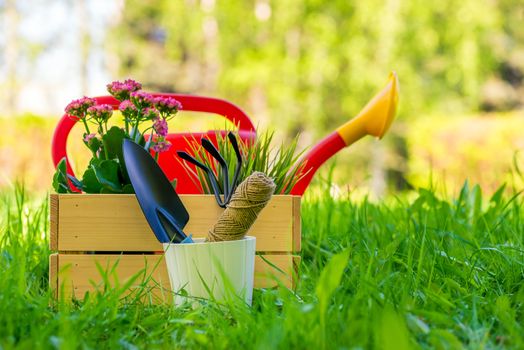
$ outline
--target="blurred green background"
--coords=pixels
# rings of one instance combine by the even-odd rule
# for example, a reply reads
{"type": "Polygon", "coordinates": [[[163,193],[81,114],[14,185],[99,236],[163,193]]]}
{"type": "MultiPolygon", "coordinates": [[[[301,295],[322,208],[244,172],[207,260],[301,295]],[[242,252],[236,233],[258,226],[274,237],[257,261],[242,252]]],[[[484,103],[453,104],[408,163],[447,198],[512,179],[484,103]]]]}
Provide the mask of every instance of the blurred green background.
{"type": "MultiPolygon", "coordinates": [[[[451,195],[467,179],[490,191],[507,181],[516,189],[522,186],[519,151],[524,147],[524,3],[519,0],[365,1],[278,0],[228,1],[206,0],[107,0],[46,1],[42,0],[0,0],[0,68],[0,128],[0,187],[22,178],[32,190],[49,190],[53,170],[50,158],[50,141],[54,126],[67,102],[83,95],[103,95],[106,82],[130,77],[142,82],[147,90],[207,95],[227,99],[244,109],[261,129],[274,129],[283,142],[300,133],[300,147],[307,147],[355,115],[385,82],[389,71],[394,70],[399,74],[401,93],[398,117],[389,133],[380,142],[367,138],[341,152],[317,177],[320,181],[332,165],[335,192],[348,190],[380,196],[414,187],[431,185],[451,195]]],[[[171,125],[171,131],[219,127],[224,121],[184,115],[171,125]]],[[[79,133],[71,144],[71,156],[81,163],[89,154],[81,148],[79,133]]]]}

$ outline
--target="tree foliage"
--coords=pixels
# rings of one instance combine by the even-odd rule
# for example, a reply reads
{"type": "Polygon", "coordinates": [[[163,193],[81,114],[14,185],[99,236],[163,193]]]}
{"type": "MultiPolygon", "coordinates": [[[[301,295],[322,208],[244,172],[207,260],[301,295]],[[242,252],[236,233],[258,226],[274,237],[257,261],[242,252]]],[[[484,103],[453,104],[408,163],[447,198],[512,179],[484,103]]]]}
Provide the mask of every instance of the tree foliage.
{"type": "Polygon", "coordinates": [[[524,26],[520,25],[524,4],[516,0],[484,1],[469,0],[415,1],[373,1],[267,0],[243,1],[186,0],[177,1],[155,0],[144,1],[127,0],[113,34],[112,46],[122,63],[120,74],[136,77],[151,89],[216,95],[236,102],[259,120],[268,120],[290,134],[305,130],[320,134],[337,126],[356,114],[384,82],[389,70],[397,70],[401,80],[403,115],[408,118],[436,110],[454,113],[485,108],[483,93],[487,82],[495,80],[516,89],[521,87],[524,64],[517,58],[524,53],[524,26]]]}

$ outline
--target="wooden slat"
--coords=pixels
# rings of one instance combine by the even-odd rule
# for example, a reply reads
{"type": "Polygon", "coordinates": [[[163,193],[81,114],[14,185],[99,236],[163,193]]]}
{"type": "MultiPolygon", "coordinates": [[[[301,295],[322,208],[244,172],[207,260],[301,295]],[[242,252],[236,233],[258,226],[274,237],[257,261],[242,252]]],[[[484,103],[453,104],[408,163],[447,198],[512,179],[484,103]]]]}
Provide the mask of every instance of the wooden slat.
{"type": "Polygon", "coordinates": [[[301,252],[301,197],[297,196],[293,196],[293,221],[294,219],[293,226],[293,252],[301,252]]]}
{"type": "MultiPolygon", "coordinates": [[[[74,254],[59,254],[57,268],[60,272],[58,276],[58,286],[65,297],[70,297],[74,294],[76,298],[82,299],[85,293],[95,289],[93,283],[103,289],[101,275],[96,266],[95,260],[105,269],[109,270],[118,260],[118,265],[115,271],[121,285],[129,278],[145,268],[147,262],[148,269],[147,275],[151,274],[152,278],[150,286],[162,286],[152,290],[153,302],[170,301],[169,294],[170,284],[166,265],[161,254],[155,255],[102,255],[74,254]]],[[[289,288],[293,287],[293,278],[296,263],[300,260],[299,256],[284,254],[272,255],[255,256],[255,288],[270,288],[276,286],[278,281],[289,288]]],[[[110,281],[114,284],[114,276],[110,276],[110,281]]]]}
{"type": "Polygon", "coordinates": [[[58,259],[58,255],[59,254],[55,253],[49,256],[49,285],[51,292],[55,299],[58,295],[58,266],[59,264],[58,259]]]}
{"type": "Polygon", "coordinates": [[[293,289],[296,289],[296,287],[300,279],[299,270],[300,265],[301,261],[301,256],[299,255],[293,255],[293,270],[292,283],[293,289]]]}
{"type": "Polygon", "coordinates": [[[58,251],[58,223],[59,203],[59,199],[57,194],[50,194],[49,198],[50,218],[50,240],[49,242],[51,251],[58,251]]]}
{"type": "MultiPolygon", "coordinates": [[[[150,229],[134,196],[121,194],[111,195],[61,194],[59,198],[58,229],[58,248],[59,252],[76,251],[162,251],[162,247],[150,229]]],[[[296,204],[300,197],[286,196],[274,196],[261,213],[248,234],[257,237],[257,252],[287,252],[296,251],[295,246],[300,233],[300,226],[296,227],[296,204]]],[[[217,206],[214,197],[210,195],[180,195],[181,199],[190,214],[190,220],[184,231],[188,233],[192,233],[194,237],[205,237],[223,210],[217,206]]]]}
{"type": "Polygon", "coordinates": [[[74,296],[75,298],[82,299],[87,291],[104,290],[103,279],[97,267],[97,261],[104,271],[110,271],[114,264],[118,262],[118,265],[115,271],[115,275],[109,275],[109,280],[112,287],[116,287],[115,278],[118,280],[120,285],[124,284],[128,279],[141,271],[145,271],[137,280],[136,285],[139,285],[141,280],[151,275],[151,280],[147,287],[161,286],[161,288],[156,288],[152,289],[152,296],[156,299],[168,299],[167,297],[163,297],[164,291],[169,290],[169,278],[161,255],[98,255],[76,254],[60,254],[59,265],[59,274],[58,285],[60,289],[60,294],[67,298],[74,296]],[[147,266],[147,270],[143,269],[147,266]]]}
{"type": "Polygon", "coordinates": [[[286,254],[272,255],[267,255],[257,255],[255,259],[255,279],[254,284],[255,288],[272,288],[280,284],[288,288],[294,288],[296,284],[296,275],[298,264],[301,258],[297,255],[286,254]]]}

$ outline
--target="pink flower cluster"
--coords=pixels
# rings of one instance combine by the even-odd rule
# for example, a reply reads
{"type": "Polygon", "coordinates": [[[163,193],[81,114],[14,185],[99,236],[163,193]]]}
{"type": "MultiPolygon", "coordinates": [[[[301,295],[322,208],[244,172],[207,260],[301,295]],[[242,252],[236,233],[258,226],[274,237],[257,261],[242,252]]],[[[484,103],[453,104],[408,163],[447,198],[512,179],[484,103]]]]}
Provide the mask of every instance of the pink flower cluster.
{"type": "Polygon", "coordinates": [[[113,110],[112,106],[111,106],[107,104],[103,104],[99,105],[96,105],[88,108],[87,110],[87,114],[100,123],[105,122],[112,116],[113,110]]]}
{"type": "Polygon", "coordinates": [[[146,119],[150,120],[154,120],[160,118],[160,115],[158,110],[152,107],[149,107],[143,110],[143,117],[146,119]]]}
{"type": "Polygon", "coordinates": [[[154,100],[154,104],[157,109],[164,115],[174,114],[175,113],[182,109],[182,105],[179,101],[174,98],[170,97],[156,97],[154,100]]]}
{"type": "Polygon", "coordinates": [[[77,117],[81,119],[85,118],[85,115],[88,109],[96,104],[96,100],[92,98],[87,97],[83,96],[85,97],[75,100],[71,101],[65,108],[65,112],[69,115],[77,117]]]}
{"type": "Polygon", "coordinates": [[[167,140],[163,140],[158,142],[151,147],[152,150],[157,153],[160,153],[168,151],[170,149],[172,144],[168,141],[167,140]]]}
{"type": "Polygon", "coordinates": [[[106,86],[109,93],[118,100],[121,101],[129,99],[131,93],[138,91],[142,88],[141,84],[131,79],[128,79],[123,82],[115,81],[111,83],[106,86]]]}
{"type": "Polygon", "coordinates": [[[133,113],[137,111],[137,109],[135,105],[129,100],[125,100],[121,102],[119,106],[119,110],[126,116],[133,113]]]}
{"type": "Polygon", "coordinates": [[[162,118],[157,118],[155,119],[154,120],[153,127],[155,131],[159,136],[163,137],[167,136],[168,132],[168,124],[166,120],[162,118]]]}
{"type": "Polygon", "coordinates": [[[154,105],[154,99],[152,95],[146,92],[142,91],[135,91],[130,94],[130,98],[134,105],[138,108],[145,108],[150,107],[154,105]]]}
{"type": "MultiPolygon", "coordinates": [[[[143,123],[153,123],[152,128],[148,127],[143,132],[151,131],[151,150],[157,153],[168,151],[172,145],[166,138],[168,134],[168,120],[182,109],[182,104],[175,98],[168,96],[160,96],[156,97],[142,90],[142,85],[134,80],[128,79],[122,81],[114,81],[106,86],[109,93],[120,102],[118,109],[124,117],[125,126],[122,130],[133,139],[143,123]]],[[[112,117],[113,107],[107,104],[97,105],[97,101],[92,98],[85,97],[72,101],[66,108],[66,113],[83,121],[87,132],[83,135],[83,141],[89,146],[107,132],[107,121],[112,117]],[[98,125],[98,134],[89,132],[88,120],[98,125]]]]}

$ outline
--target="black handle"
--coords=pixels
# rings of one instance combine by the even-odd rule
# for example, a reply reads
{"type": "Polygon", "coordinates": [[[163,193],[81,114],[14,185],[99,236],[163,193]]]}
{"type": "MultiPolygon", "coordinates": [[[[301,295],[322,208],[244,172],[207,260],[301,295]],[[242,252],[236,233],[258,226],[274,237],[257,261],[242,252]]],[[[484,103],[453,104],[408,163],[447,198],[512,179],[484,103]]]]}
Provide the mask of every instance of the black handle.
{"type": "Polygon", "coordinates": [[[209,170],[209,168],[197,160],[186,152],[182,151],[176,151],[177,155],[184,160],[185,160],[197,166],[203,170],[207,173],[209,170]]]}
{"type": "MultiPolygon", "coordinates": [[[[217,160],[220,165],[222,169],[223,180],[224,194],[224,199],[228,196],[230,191],[229,186],[229,170],[226,162],[222,156],[216,148],[211,141],[205,138],[201,138],[201,143],[204,149],[209,153],[217,160]]],[[[224,204],[228,201],[224,200],[224,204]]]]}
{"type": "Polygon", "coordinates": [[[160,207],[156,207],[156,212],[160,228],[164,231],[165,236],[169,239],[167,242],[165,240],[163,243],[173,242],[174,243],[180,243],[186,239],[187,237],[173,217],[168,211],[160,207]]]}
{"type": "Polygon", "coordinates": [[[218,186],[218,180],[215,175],[211,170],[211,169],[206,166],[197,160],[186,152],[182,151],[177,151],[177,155],[181,158],[197,166],[203,170],[207,175],[207,176],[210,181],[217,203],[220,207],[225,208],[226,202],[220,198],[220,190],[218,186]]]}
{"type": "Polygon", "coordinates": [[[229,203],[236,188],[241,169],[242,165],[242,158],[238,144],[238,141],[236,137],[233,132],[229,132],[228,135],[229,142],[230,142],[235,152],[237,158],[237,162],[231,186],[230,192],[225,200],[225,203],[229,203]]]}

